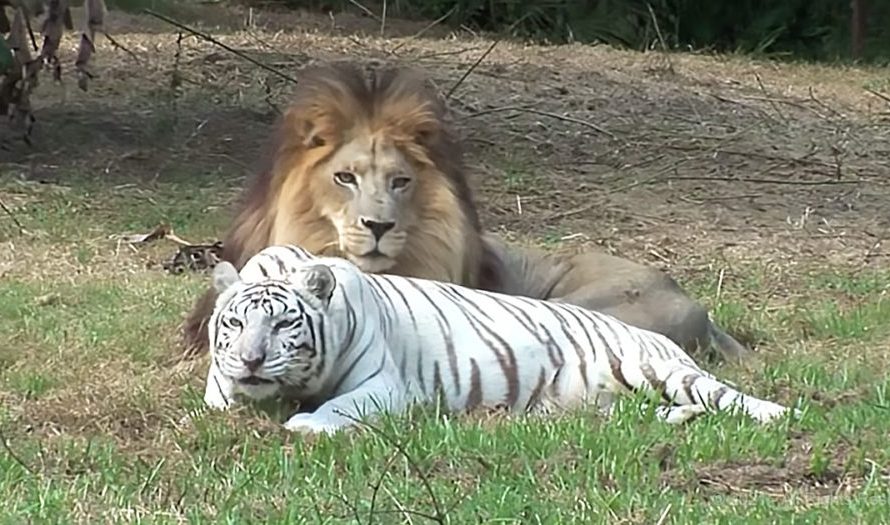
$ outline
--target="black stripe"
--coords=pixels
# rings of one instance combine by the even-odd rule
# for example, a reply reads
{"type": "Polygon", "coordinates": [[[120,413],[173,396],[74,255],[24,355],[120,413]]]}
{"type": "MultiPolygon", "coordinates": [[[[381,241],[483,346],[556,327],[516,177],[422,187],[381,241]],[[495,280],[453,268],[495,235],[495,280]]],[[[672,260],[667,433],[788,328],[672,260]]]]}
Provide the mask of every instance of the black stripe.
{"type": "Polygon", "coordinates": [[[338,393],[340,388],[345,381],[352,373],[358,363],[362,361],[367,352],[375,345],[375,341],[372,338],[363,348],[359,354],[346,369],[332,389],[334,393],[338,393]]]}
{"type": "Polygon", "coordinates": [[[462,304],[472,306],[478,314],[484,317],[490,321],[494,321],[491,316],[480,307],[473,299],[461,294],[458,287],[449,284],[438,282],[434,282],[439,291],[458,304],[462,304]]]}
{"type": "Polygon", "coordinates": [[[417,326],[416,319],[412,308],[404,294],[401,290],[400,287],[395,284],[392,279],[381,279],[381,282],[387,283],[397,295],[398,295],[405,307],[405,310],[411,318],[412,324],[416,330],[417,326]]]}
{"type": "Polygon", "coordinates": [[[565,308],[564,306],[553,303],[549,303],[545,301],[541,303],[558,321],[563,333],[575,350],[576,355],[579,359],[579,366],[586,392],[589,388],[589,381],[587,373],[587,361],[582,348],[571,332],[571,328],[570,324],[562,314],[565,308]]]}
{"type": "Polygon", "coordinates": [[[357,317],[356,312],[347,294],[343,294],[345,309],[346,309],[347,327],[347,331],[348,331],[346,339],[343,344],[344,348],[351,348],[354,342],[357,325],[357,317]]]}
{"type": "Polygon", "coordinates": [[[494,302],[498,305],[521,324],[529,333],[537,339],[540,344],[545,345],[546,343],[536,328],[539,323],[536,323],[526,311],[522,308],[513,304],[507,300],[503,300],[494,302]]]}
{"type": "Polygon", "coordinates": [[[381,356],[381,360],[377,368],[361,381],[352,389],[353,391],[361,387],[366,383],[375,377],[380,374],[385,365],[387,355],[385,353],[381,356]]]}
{"type": "Polygon", "coordinates": [[[274,257],[275,262],[277,262],[278,267],[281,274],[285,275],[289,273],[286,267],[283,259],[279,257],[274,257]]]}

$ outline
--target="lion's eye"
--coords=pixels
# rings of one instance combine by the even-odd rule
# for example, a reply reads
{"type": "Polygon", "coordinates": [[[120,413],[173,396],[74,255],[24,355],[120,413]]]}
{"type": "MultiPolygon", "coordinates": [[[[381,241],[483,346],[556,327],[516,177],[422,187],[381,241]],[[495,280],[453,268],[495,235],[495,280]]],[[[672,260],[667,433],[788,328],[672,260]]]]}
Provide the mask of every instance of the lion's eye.
{"type": "Polygon", "coordinates": [[[334,173],[334,178],[337,183],[343,185],[356,185],[356,179],[355,175],[349,172],[342,171],[334,173]]]}
{"type": "Polygon", "coordinates": [[[407,177],[394,177],[391,183],[393,189],[401,189],[406,187],[411,181],[411,179],[407,177]]]}

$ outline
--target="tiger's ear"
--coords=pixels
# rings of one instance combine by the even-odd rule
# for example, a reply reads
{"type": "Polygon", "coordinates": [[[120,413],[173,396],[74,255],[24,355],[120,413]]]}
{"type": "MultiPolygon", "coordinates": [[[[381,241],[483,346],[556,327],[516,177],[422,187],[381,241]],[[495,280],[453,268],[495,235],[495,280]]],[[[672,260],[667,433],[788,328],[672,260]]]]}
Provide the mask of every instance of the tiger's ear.
{"type": "Polygon", "coordinates": [[[337,283],[336,278],[328,265],[318,264],[307,267],[301,271],[300,282],[309,293],[320,301],[325,308],[329,305],[332,295],[337,283]]]}
{"type": "Polygon", "coordinates": [[[227,261],[221,261],[214,266],[213,275],[213,285],[218,294],[221,294],[231,286],[241,280],[238,272],[234,266],[227,261]]]}

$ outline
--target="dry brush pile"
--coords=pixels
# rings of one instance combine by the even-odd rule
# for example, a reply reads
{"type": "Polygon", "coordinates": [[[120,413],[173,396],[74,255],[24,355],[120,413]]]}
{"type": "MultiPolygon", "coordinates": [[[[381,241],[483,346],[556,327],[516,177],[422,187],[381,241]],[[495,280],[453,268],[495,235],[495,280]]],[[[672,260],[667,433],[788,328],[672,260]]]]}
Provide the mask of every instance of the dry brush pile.
{"type": "MultiPolygon", "coordinates": [[[[25,128],[24,139],[28,140],[34,119],[31,109],[30,96],[37,86],[40,73],[50,69],[54,81],[61,82],[62,64],[58,54],[64,31],[75,29],[68,0],[0,0],[0,84],[0,115],[7,116],[15,126],[25,128]],[[34,28],[39,28],[40,45],[34,28]]],[[[96,32],[103,30],[106,7],[103,0],[85,0],[84,5],[85,14],[83,18],[78,49],[74,65],[80,89],[86,90],[92,75],[87,68],[95,48],[94,41],[96,32]]]]}

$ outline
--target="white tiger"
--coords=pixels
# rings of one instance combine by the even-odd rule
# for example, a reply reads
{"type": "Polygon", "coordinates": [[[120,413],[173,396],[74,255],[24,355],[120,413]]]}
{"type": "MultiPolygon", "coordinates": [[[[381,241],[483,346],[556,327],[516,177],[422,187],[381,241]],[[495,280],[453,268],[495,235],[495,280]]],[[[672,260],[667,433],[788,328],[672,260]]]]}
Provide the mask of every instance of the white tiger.
{"type": "Polygon", "coordinates": [[[663,335],[629,326],[607,315],[566,304],[486,292],[440,282],[396,276],[364,273],[345,259],[314,256],[296,246],[272,246],[251,257],[239,274],[227,261],[215,266],[213,281],[219,293],[209,324],[211,359],[204,400],[210,408],[226,409],[239,393],[258,400],[278,393],[318,407],[315,411],[295,413],[284,425],[292,431],[332,433],[383,411],[399,413],[415,402],[431,401],[440,394],[451,411],[499,405],[515,411],[544,412],[592,403],[609,413],[616,393],[643,390],[660,392],[662,403],[655,411],[660,418],[676,424],[708,411],[738,409],[764,423],[786,415],[787,407],[741,393],[698,367],[685,352],[663,335]]]}

